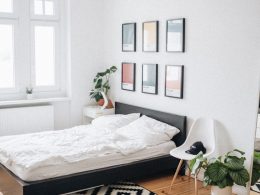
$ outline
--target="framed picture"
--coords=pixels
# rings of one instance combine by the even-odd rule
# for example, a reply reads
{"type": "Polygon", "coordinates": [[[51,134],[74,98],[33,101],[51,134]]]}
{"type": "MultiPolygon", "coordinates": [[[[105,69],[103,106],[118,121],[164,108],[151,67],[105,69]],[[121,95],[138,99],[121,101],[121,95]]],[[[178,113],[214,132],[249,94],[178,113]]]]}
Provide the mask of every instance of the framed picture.
{"type": "Polygon", "coordinates": [[[157,21],[152,21],[150,22],[144,22],[143,25],[143,51],[146,52],[158,52],[158,33],[159,35],[158,26],[159,22],[157,21]]]}
{"type": "Polygon", "coordinates": [[[143,64],[142,69],[142,91],[143,93],[154,94],[158,94],[158,65],[156,64],[143,64]]]}
{"type": "Polygon", "coordinates": [[[165,74],[165,96],[170,97],[178,98],[182,99],[183,97],[183,89],[184,71],[184,66],[182,65],[166,65],[165,74]]]}
{"type": "Polygon", "coordinates": [[[179,19],[177,19],[167,20],[167,28],[166,33],[167,31],[166,40],[166,51],[169,52],[184,52],[185,50],[185,19],[183,18],[179,19]]]}
{"type": "Polygon", "coordinates": [[[122,65],[122,74],[121,87],[123,90],[134,91],[135,91],[135,71],[136,67],[135,69],[136,64],[134,63],[129,63],[123,62],[122,65]]]}
{"type": "Polygon", "coordinates": [[[127,24],[122,24],[122,51],[125,52],[135,52],[136,50],[136,23],[125,23],[127,24]]]}

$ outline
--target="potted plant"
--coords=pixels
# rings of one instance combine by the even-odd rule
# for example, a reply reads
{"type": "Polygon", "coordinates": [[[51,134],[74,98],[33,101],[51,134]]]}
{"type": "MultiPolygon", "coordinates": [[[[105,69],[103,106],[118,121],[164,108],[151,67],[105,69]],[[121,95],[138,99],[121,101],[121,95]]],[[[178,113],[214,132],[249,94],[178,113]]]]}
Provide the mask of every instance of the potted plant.
{"type": "Polygon", "coordinates": [[[254,152],[253,168],[252,172],[251,185],[251,186],[255,185],[255,184],[260,178],[260,152],[254,152]]]}
{"type": "Polygon", "coordinates": [[[33,97],[33,93],[32,95],[33,91],[33,88],[31,87],[27,87],[26,89],[27,99],[32,99],[33,97]]]}
{"type": "Polygon", "coordinates": [[[193,175],[199,174],[198,173],[201,168],[205,171],[204,174],[203,184],[206,186],[211,185],[211,195],[232,195],[232,186],[235,184],[245,187],[249,179],[249,175],[248,171],[244,168],[244,163],[246,159],[243,152],[236,149],[230,152],[229,152],[222,156],[208,160],[207,158],[204,158],[202,153],[199,153],[190,163],[190,168],[193,175]]]}
{"type": "MultiPolygon", "coordinates": [[[[111,87],[110,86],[110,82],[109,84],[111,74],[115,73],[117,71],[117,67],[115,66],[111,66],[111,67],[107,69],[103,72],[98,72],[95,77],[93,81],[94,83],[94,90],[93,88],[90,92],[90,98],[95,100],[100,106],[103,106],[104,103],[108,93],[111,87]]],[[[114,107],[110,99],[108,102],[108,105],[105,106],[108,108],[114,107]]]]}

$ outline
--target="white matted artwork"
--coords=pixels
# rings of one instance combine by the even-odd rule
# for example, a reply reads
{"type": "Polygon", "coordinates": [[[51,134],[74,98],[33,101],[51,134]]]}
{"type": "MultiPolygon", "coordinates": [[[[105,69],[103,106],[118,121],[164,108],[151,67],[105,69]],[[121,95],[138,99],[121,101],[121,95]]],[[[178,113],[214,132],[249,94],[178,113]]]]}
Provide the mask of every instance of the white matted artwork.
{"type": "Polygon", "coordinates": [[[143,25],[143,51],[146,52],[158,52],[158,21],[153,21],[151,22],[144,22],[143,25]]]}
{"type": "Polygon", "coordinates": [[[175,19],[169,20],[167,22],[167,33],[166,44],[166,48],[167,52],[184,52],[185,50],[185,19],[183,18],[179,19],[175,19]]]}
{"type": "Polygon", "coordinates": [[[122,51],[125,52],[135,52],[136,50],[136,23],[127,23],[122,25],[122,51]]]}
{"type": "Polygon", "coordinates": [[[123,62],[122,65],[122,76],[121,87],[123,90],[134,91],[135,91],[135,63],[127,63],[123,62]]]}
{"type": "Polygon", "coordinates": [[[183,84],[184,70],[184,66],[182,65],[166,65],[165,74],[165,96],[170,97],[178,98],[182,99],[183,97],[183,84]]]}
{"type": "Polygon", "coordinates": [[[142,69],[142,91],[143,93],[156,94],[158,93],[158,65],[156,64],[143,64],[142,69]]]}

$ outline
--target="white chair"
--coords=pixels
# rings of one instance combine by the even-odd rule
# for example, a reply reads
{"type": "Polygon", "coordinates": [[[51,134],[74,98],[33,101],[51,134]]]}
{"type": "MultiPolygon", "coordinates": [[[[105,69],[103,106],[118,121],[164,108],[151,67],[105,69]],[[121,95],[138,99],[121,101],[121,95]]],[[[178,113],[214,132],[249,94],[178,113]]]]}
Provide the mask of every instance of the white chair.
{"type": "MultiPolygon", "coordinates": [[[[185,151],[189,150],[191,145],[197,141],[201,141],[206,149],[206,154],[205,152],[204,157],[207,157],[212,154],[215,150],[215,123],[213,119],[200,118],[195,121],[192,125],[190,131],[186,140],[184,144],[179,147],[174,149],[170,151],[170,155],[176,158],[180,159],[180,161],[177,168],[171,183],[170,190],[171,191],[173,185],[176,179],[184,160],[189,161],[193,159],[196,155],[189,154],[185,152],[185,151]]],[[[198,194],[197,181],[197,177],[198,173],[196,174],[195,175],[195,194],[197,195],[198,194]]]]}

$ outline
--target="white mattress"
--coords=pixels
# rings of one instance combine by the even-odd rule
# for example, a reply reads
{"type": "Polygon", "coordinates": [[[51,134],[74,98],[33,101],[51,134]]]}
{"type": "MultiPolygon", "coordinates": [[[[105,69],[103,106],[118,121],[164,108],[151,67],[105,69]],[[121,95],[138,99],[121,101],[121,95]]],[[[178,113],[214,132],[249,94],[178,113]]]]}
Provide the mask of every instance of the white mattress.
{"type": "Polygon", "coordinates": [[[4,165],[11,171],[20,178],[25,181],[35,181],[62,176],[85,171],[93,170],[101,168],[113,166],[117,165],[130,163],[132,162],[150,158],[153,157],[163,156],[164,155],[169,154],[170,150],[176,147],[175,143],[171,141],[155,146],[150,147],[129,155],[124,155],[120,153],[116,153],[92,158],[85,159],[80,161],[68,163],[64,162],[60,164],[36,167],[32,169],[22,169],[14,163],[10,165],[4,165]]]}

